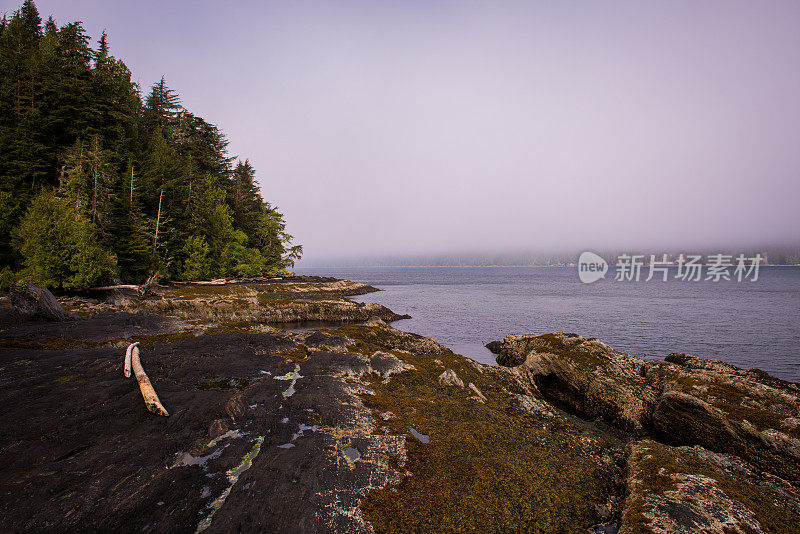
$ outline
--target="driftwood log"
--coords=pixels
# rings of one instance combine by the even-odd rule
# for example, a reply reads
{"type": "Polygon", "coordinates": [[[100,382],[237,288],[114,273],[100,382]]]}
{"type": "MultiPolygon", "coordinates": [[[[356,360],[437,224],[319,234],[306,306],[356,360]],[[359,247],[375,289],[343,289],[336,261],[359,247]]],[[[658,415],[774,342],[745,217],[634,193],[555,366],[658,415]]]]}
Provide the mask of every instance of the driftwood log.
{"type": "Polygon", "coordinates": [[[124,374],[126,378],[131,376],[131,369],[136,378],[146,406],[149,411],[158,415],[169,416],[169,414],[160,401],[141,364],[139,354],[138,342],[129,345],[126,352],[124,367],[124,374]]]}

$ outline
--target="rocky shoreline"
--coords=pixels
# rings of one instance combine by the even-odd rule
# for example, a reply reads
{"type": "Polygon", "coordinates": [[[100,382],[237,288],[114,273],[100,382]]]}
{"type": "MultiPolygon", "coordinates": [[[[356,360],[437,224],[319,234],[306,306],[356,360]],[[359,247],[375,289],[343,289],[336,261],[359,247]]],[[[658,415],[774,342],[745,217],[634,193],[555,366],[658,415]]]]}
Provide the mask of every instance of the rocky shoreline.
{"type": "Polygon", "coordinates": [[[486,366],[455,354],[434,340],[395,329],[386,323],[404,317],[380,305],[355,303],[346,297],[375,290],[355,282],[309,277],[211,285],[189,284],[158,287],[144,296],[121,288],[59,298],[63,307],[80,319],[61,322],[18,321],[6,301],[0,301],[0,355],[2,462],[0,473],[0,531],[201,532],[511,532],[800,532],[800,391],[798,385],[716,361],[675,353],[662,362],[646,362],[575,334],[509,336],[492,345],[501,366],[486,366]],[[139,341],[144,368],[171,416],[162,418],[147,411],[135,383],[123,377],[122,360],[127,344],[139,341]],[[324,321],[328,326],[302,331],[280,329],[284,324],[324,321]]]}

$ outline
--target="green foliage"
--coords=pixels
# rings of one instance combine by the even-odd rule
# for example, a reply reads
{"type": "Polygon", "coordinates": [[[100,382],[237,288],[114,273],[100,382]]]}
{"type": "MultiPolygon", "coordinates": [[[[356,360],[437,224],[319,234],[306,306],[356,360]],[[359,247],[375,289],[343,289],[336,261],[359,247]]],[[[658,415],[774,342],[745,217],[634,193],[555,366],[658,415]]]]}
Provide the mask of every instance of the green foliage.
{"type": "Polygon", "coordinates": [[[23,218],[13,233],[14,243],[23,258],[23,275],[32,277],[44,285],[54,288],[72,289],[91,286],[112,275],[115,269],[115,258],[98,244],[95,226],[81,213],[76,213],[69,200],[57,197],[52,191],[42,190],[28,208],[23,218]]]}
{"type": "Polygon", "coordinates": [[[203,236],[190,236],[182,251],[186,257],[184,261],[181,278],[188,280],[196,280],[206,278],[210,272],[208,258],[210,249],[203,236]]]}
{"type": "Polygon", "coordinates": [[[17,277],[13,271],[8,267],[4,267],[0,272],[0,292],[4,293],[8,291],[12,285],[17,281],[17,277]]]}
{"type": "MultiPolygon", "coordinates": [[[[144,99],[127,66],[113,55],[109,37],[103,32],[94,51],[80,21],[58,26],[51,16],[44,24],[33,1],[25,0],[19,10],[0,22],[0,211],[0,265],[14,270],[46,268],[36,259],[57,251],[35,251],[29,226],[22,228],[24,217],[41,188],[59,192],[49,201],[54,221],[63,214],[53,206],[68,205],[78,226],[63,231],[73,238],[89,239],[104,258],[119,258],[115,275],[125,282],[141,282],[153,269],[177,278],[269,274],[290,267],[303,249],[292,245],[281,214],[261,198],[253,167],[247,160],[235,164],[227,152],[228,140],[218,127],[189,112],[162,76],[144,99]],[[204,256],[207,266],[198,264],[204,256]]],[[[53,286],[72,287],[95,280],[95,264],[107,265],[100,256],[82,266],[78,260],[84,256],[77,256],[68,273],[54,268],[48,275],[53,286]]]]}

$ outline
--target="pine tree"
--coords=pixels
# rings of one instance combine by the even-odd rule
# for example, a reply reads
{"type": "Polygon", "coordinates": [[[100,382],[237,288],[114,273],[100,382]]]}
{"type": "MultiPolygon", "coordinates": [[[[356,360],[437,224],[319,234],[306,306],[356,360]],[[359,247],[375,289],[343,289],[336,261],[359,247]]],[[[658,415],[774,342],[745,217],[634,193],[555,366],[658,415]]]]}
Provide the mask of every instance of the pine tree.
{"type": "Polygon", "coordinates": [[[254,235],[259,224],[263,201],[259,193],[258,187],[255,181],[255,171],[249,161],[245,159],[243,163],[239,162],[234,170],[231,188],[232,205],[234,220],[237,226],[250,235],[254,235]]]}
{"type": "Polygon", "coordinates": [[[163,75],[159,82],[154,85],[146,99],[142,115],[142,133],[149,137],[159,129],[166,138],[174,139],[174,130],[177,126],[182,107],[178,95],[166,85],[163,75]]]}

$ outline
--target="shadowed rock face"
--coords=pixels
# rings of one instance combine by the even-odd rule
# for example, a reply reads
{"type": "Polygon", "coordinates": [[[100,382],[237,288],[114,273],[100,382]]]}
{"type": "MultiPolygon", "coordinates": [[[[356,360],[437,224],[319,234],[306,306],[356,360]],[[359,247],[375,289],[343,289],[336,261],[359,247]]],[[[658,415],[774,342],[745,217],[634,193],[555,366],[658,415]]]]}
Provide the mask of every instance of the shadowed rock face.
{"type": "Polygon", "coordinates": [[[497,362],[521,362],[512,368],[520,377],[534,383],[545,397],[568,411],[589,418],[600,417],[616,427],[629,432],[640,432],[648,425],[656,392],[644,377],[645,362],[638,358],[615,351],[607,345],[597,340],[589,340],[574,334],[557,333],[540,336],[528,335],[507,336],[497,362]]]}
{"type": "Polygon", "coordinates": [[[31,280],[22,280],[12,285],[9,292],[9,297],[15,314],[19,320],[67,321],[74,320],[74,316],[64,310],[59,302],[50,291],[39,286],[31,280]]]}

